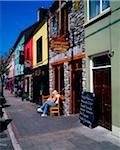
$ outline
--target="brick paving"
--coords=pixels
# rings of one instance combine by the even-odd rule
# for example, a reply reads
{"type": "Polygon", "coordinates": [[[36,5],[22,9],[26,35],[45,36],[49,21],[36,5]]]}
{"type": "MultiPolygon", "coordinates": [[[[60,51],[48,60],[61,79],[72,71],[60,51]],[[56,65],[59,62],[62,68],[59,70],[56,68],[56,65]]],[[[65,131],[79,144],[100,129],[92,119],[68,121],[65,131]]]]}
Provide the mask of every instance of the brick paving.
{"type": "Polygon", "coordinates": [[[56,117],[58,116],[53,117],[47,116],[49,117],[41,117],[36,111],[37,105],[28,101],[22,101],[21,98],[17,98],[13,96],[7,91],[6,90],[5,95],[7,102],[10,106],[11,107],[6,107],[5,109],[7,113],[8,117],[13,119],[12,123],[11,123],[13,131],[18,142],[23,150],[90,150],[88,149],[97,150],[120,150],[120,143],[119,139],[111,135],[111,132],[103,128],[99,127],[92,129],[90,129],[80,124],[78,114],[77,115],[67,116],[69,117],[64,116],[56,117]]]}

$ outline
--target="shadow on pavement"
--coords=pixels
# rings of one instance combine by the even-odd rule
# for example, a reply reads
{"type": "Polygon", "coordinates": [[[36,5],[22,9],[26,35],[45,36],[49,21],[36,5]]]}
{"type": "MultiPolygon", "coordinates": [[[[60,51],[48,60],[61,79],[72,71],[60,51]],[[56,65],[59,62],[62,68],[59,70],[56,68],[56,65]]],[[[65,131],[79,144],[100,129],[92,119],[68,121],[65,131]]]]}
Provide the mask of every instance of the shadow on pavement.
{"type": "Polygon", "coordinates": [[[11,119],[2,120],[4,119],[0,120],[0,133],[7,129],[8,124],[13,120],[11,119]]]}

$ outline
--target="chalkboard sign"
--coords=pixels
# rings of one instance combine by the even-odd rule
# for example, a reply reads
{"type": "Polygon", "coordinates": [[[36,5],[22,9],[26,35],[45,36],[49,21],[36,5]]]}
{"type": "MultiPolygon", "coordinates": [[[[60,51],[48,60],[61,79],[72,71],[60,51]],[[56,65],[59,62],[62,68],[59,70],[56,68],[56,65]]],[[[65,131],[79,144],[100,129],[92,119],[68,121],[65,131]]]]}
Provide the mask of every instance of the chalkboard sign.
{"type": "Polygon", "coordinates": [[[96,105],[95,94],[93,93],[87,92],[83,92],[81,96],[80,110],[80,114],[79,116],[80,122],[88,127],[93,128],[97,126],[97,122],[96,109],[96,105]]]}

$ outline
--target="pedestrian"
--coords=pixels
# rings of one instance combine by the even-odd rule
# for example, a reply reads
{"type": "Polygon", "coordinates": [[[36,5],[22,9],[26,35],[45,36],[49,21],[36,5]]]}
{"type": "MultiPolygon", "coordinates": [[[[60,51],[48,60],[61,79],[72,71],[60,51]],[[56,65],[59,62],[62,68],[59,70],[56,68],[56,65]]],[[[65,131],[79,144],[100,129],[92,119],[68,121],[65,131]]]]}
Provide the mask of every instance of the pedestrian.
{"type": "Polygon", "coordinates": [[[52,93],[52,95],[48,98],[46,102],[44,102],[44,103],[41,107],[37,109],[37,112],[39,112],[43,114],[40,116],[47,116],[48,111],[48,107],[51,106],[56,106],[58,103],[60,97],[60,93],[59,95],[58,93],[55,89],[52,93]]]}
{"type": "Polygon", "coordinates": [[[13,94],[14,89],[13,82],[11,85],[11,94],[13,94]]]}
{"type": "Polygon", "coordinates": [[[14,93],[17,98],[17,96],[18,86],[15,82],[14,87],[14,93]]]}

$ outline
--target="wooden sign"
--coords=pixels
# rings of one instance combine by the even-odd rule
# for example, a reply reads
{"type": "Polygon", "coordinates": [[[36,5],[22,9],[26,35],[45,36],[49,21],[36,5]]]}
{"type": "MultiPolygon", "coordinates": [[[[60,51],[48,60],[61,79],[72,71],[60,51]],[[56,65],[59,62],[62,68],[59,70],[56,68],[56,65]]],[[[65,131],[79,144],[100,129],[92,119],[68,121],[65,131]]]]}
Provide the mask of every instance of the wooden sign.
{"type": "Polygon", "coordinates": [[[54,51],[60,52],[64,52],[68,50],[70,46],[69,40],[68,42],[65,38],[64,38],[60,36],[56,36],[58,37],[53,37],[51,41],[50,42],[50,49],[54,51]]]}

